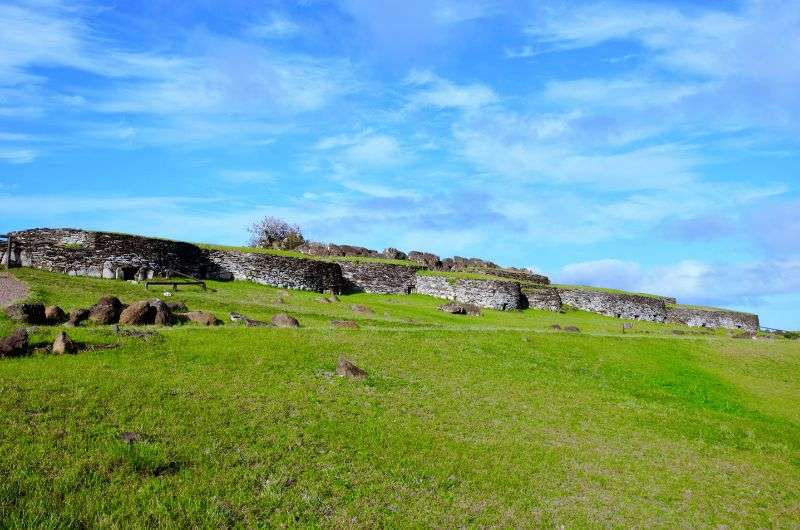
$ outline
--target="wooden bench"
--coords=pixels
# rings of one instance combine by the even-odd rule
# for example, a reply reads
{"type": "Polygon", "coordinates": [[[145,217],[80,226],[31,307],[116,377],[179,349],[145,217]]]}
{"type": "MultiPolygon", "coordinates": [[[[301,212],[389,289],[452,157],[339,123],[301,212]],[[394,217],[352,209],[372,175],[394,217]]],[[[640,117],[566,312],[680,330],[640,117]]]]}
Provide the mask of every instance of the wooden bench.
{"type": "Polygon", "coordinates": [[[207,289],[205,282],[201,281],[172,281],[165,280],[161,281],[145,281],[145,288],[149,289],[150,285],[169,285],[173,286],[173,290],[177,291],[179,285],[187,286],[188,285],[195,285],[202,286],[203,290],[207,289]]]}

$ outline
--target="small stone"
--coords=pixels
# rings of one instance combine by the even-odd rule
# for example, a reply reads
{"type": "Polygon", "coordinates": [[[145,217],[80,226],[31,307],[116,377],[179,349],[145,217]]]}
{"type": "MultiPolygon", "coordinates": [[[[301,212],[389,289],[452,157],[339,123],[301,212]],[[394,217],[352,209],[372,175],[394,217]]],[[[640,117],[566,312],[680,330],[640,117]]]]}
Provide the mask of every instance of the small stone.
{"type": "Polygon", "coordinates": [[[78,326],[82,322],[89,318],[90,312],[88,309],[73,309],[69,314],[69,318],[67,323],[65,325],[69,327],[73,327],[78,326]]]}
{"type": "Polygon", "coordinates": [[[578,327],[574,326],[567,326],[563,328],[564,331],[574,333],[579,333],[580,331],[580,329],[578,327]]]}
{"type": "Polygon", "coordinates": [[[132,304],[123,310],[119,318],[119,323],[123,325],[144,325],[153,323],[155,316],[155,309],[151,306],[149,301],[139,301],[132,304]]]}
{"type": "Polygon", "coordinates": [[[78,352],[78,347],[72,339],[70,339],[64,331],[58,333],[52,347],[52,353],[57,355],[70,354],[74,354],[78,352]]]}
{"type": "Polygon", "coordinates": [[[12,305],[6,308],[6,314],[11,319],[25,324],[38,325],[46,323],[45,312],[45,307],[43,304],[35,303],[21,303],[12,305]]]}
{"type": "Polygon", "coordinates": [[[463,305],[453,302],[437,307],[439,310],[451,314],[456,314],[463,315],[467,313],[466,309],[463,305]]]}
{"type": "Polygon", "coordinates": [[[331,302],[332,301],[325,297],[319,297],[315,299],[317,302],[325,304],[330,304],[331,302]]]}
{"type": "Polygon", "coordinates": [[[280,313],[271,318],[271,324],[276,327],[287,328],[295,328],[299,327],[299,322],[295,318],[285,314],[280,313]]]}
{"type": "Polygon", "coordinates": [[[89,319],[98,324],[105,325],[117,323],[119,321],[120,315],[123,309],[123,306],[119,299],[113,296],[108,296],[100,299],[89,311],[89,319]]]}
{"type": "Polygon", "coordinates": [[[362,379],[367,377],[367,372],[363,370],[342,356],[340,356],[337,363],[336,370],[336,374],[341,377],[346,377],[362,379]]]}
{"type": "Polygon", "coordinates": [[[45,310],[45,318],[49,324],[57,324],[62,322],[67,318],[64,312],[59,306],[48,306],[45,310]]]}
{"type": "Polygon", "coordinates": [[[350,320],[333,320],[331,323],[334,328],[345,329],[359,329],[359,326],[357,322],[350,320]]]}
{"type": "Polygon", "coordinates": [[[352,311],[355,312],[365,314],[371,314],[374,312],[369,308],[361,304],[356,304],[351,306],[352,311]]]}
{"type": "Polygon", "coordinates": [[[158,326],[169,326],[172,322],[172,315],[167,305],[159,299],[154,299],[149,302],[150,306],[154,311],[153,319],[153,323],[158,326]]]}
{"type": "Polygon", "coordinates": [[[119,434],[119,439],[125,443],[129,444],[133,444],[138,442],[142,440],[143,436],[139,433],[133,432],[123,432],[119,434]]]}
{"type": "Polygon", "coordinates": [[[10,335],[4,338],[0,339],[0,357],[17,357],[26,355],[28,352],[28,333],[24,328],[20,328],[10,335]]]}
{"type": "Polygon", "coordinates": [[[170,311],[174,313],[179,313],[188,311],[188,308],[185,302],[179,301],[173,302],[167,302],[166,304],[170,311]]]}
{"type": "Polygon", "coordinates": [[[215,326],[223,323],[218,319],[211,313],[200,311],[191,311],[183,314],[183,316],[190,321],[203,325],[208,326],[215,326]]]}
{"type": "Polygon", "coordinates": [[[551,329],[556,330],[560,330],[563,328],[558,324],[554,324],[548,327],[551,329]]]}

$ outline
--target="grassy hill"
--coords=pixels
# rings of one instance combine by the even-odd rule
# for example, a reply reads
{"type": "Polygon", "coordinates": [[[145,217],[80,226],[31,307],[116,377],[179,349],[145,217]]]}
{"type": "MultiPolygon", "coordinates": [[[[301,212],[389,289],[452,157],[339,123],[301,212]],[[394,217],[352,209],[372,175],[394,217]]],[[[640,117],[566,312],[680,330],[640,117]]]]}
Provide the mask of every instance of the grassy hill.
{"type": "MultiPolygon", "coordinates": [[[[180,291],[170,298],[225,319],[232,310],[263,321],[282,311],[299,318],[301,329],[245,328],[230,322],[216,329],[187,325],[157,329],[157,336],[141,339],[116,335],[109,327],[85,327],[68,332],[79,341],[116,347],[60,357],[46,355],[0,360],[0,527],[239,527],[262,526],[345,527],[538,527],[542,526],[793,527],[800,518],[800,341],[734,339],[732,333],[636,321],[623,335],[622,321],[584,312],[484,311],[482,317],[454,316],[436,310],[443,301],[424,296],[348,295],[333,303],[320,303],[318,293],[286,291],[243,282],[209,283],[210,291],[180,291]],[[342,354],[370,373],[365,381],[341,379],[329,374],[342,354]],[[331,329],[331,319],[353,319],[362,326],[357,330],[331,329]],[[123,431],[138,432],[141,441],[128,445],[118,438],[123,431]],[[580,334],[551,329],[553,325],[580,327],[580,334]],[[353,304],[367,305],[372,314],[353,312],[353,304]]],[[[140,285],[67,276],[20,268],[12,273],[29,284],[32,298],[68,309],[91,306],[101,295],[115,294],[127,303],[157,295],[140,285]]],[[[34,342],[51,342],[57,328],[39,327],[32,335],[34,342]]],[[[15,328],[0,316],[0,335],[15,328]]]]}

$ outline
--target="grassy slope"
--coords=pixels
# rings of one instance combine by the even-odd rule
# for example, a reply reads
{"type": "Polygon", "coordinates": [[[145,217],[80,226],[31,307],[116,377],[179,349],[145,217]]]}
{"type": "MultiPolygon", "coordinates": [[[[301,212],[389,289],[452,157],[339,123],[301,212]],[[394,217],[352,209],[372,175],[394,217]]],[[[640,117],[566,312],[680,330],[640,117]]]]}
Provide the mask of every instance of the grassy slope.
{"type": "MultiPolygon", "coordinates": [[[[210,284],[214,291],[178,293],[194,309],[211,309],[221,316],[233,309],[261,319],[283,310],[298,317],[304,327],[298,330],[179,327],[161,330],[158,339],[119,339],[104,328],[77,329],[73,334],[86,342],[120,342],[120,348],[65,357],[36,356],[0,362],[0,526],[235,526],[239,525],[368,526],[717,526],[792,526],[800,514],[800,342],[780,340],[733,340],[720,330],[712,335],[672,336],[669,330],[690,328],[636,322],[632,333],[620,335],[621,321],[580,312],[486,312],[480,317],[449,316],[434,309],[441,301],[421,296],[351,295],[334,304],[317,303],[318,295],[235,282],[210,284]],[[325,377],[343,353],[371,374],[364,382],[325,377]],[[116,439],[120,430],[146,433],[147,442],[127,447],[116,439]],[[330,330],[330,318],[359,318],[362,330],[330,330]],[[550,331],[549,324],[578,325],[584,332],[578,335],[550,331]],[[375,310],[373,315],[354,314],[349,306],[358,302],[375,310]]],[[[33,297],[69,308],[89,305],[102,294],[117,293],[126,303],[148,295],[140,285],[68,277],[22,269],[14,273],[31,285],[33,297]]],[[[50,340],[56,330],[39,328],[35,340],[50,340]]],[[[0,333],[14,326],[0,318],[0,333]]]]}

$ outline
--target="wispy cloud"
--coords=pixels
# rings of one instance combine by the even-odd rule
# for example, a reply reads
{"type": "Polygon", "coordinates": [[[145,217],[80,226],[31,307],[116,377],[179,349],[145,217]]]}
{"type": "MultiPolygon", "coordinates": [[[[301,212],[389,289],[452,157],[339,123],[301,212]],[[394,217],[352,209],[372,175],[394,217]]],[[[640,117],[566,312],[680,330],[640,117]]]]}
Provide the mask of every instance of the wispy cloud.
{"type": "Polygon", "coordinates": [[[424,107],[470,109],[476,109],[497,102],[499,98],[491,87],[478,83],[459,85],[442,78],[429,71],[423,71],[415,70],[410,73],[406,80],[407,84],[416,88],[409,97],[412,108],[424,107]]]}
{"type": "Polygon", "coordinates": [[[3,161],[14,164],[24,164],[32,162],[38,157],[36,151],[28,149],[14,149],[0,148],[0,160],[3,161]]]}
{"type": "Polygon", "coordinates": [[[252,25],[247,30],[247,34],[257,38],[274,39],[283,39],[290,38],[298,34],[301,27],[286,16],[279,13],[274,12],[269,15],[266,21],[252,25]]]}

